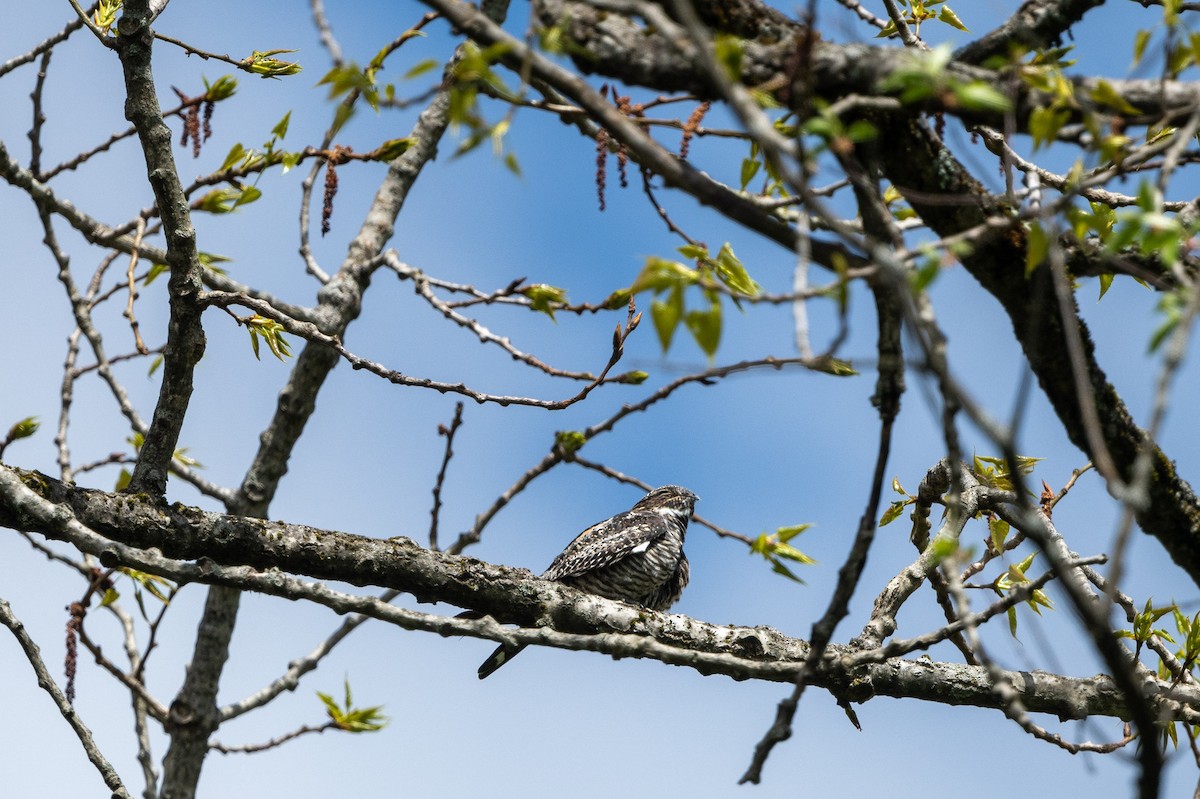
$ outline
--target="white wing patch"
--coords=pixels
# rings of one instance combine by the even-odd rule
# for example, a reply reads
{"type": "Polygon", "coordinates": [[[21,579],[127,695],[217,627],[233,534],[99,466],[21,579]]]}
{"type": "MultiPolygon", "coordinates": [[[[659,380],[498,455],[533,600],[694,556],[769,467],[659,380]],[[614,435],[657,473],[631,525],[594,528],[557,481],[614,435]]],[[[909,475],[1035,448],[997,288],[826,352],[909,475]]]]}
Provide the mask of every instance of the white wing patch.
{"type": "Polygon", "coordinates": [[[641,554],[645,553],[648,549],[650,545],[651,541],[644,541],[633,548],[630,552],[630,554],[641,554]]]}

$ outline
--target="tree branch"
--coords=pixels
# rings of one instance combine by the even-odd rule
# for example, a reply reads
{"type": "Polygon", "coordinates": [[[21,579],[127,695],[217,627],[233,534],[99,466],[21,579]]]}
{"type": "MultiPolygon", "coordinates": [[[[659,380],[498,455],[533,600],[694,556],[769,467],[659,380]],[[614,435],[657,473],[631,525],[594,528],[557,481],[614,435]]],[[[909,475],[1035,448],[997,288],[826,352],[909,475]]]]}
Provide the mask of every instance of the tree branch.
{"type": "Polygon", "coordinates": [[[172,136],[163,119],[156,92],[151,63],[153,35],[149,25],[153,13],[147,0],[132,0],[125,4],[118,26],[117,47],[124,73],[127,97],[126,116],[136,129],[146,161],[147,172],[162,218],[167,242],[166,263],[169,267],[170,316],[159,397],[130,482],[130,490],[160,496],[165,493],[167,477],[193,390],[193,372],[206,347],[201,320],[202,309],[196,300],[202,286],[196,235],[173,155],[172,136]]]}
{"type": "MultiPolygon", "coordinates": [[[[80,741],[88,758],[98,770],[114,797],[132,799],[115,770],[100,751],[88,728],[79,717],[75,709],[60,690],[42,660],[39,649],[21,623],[12,612],[7,601],[0,599],[0,622],[13,633],[34,671],[39,686],[48,693],[60,712],[80,741]]],[[[8,473],[0,475],[0,481],[8,477],[8,473]]]]}
{"type": "MultiPolygon", "coordinates": [[[[20,472],[0,466],[0,525],[17,526],[70,543],[112,565],[120,563],[183,583],[201,582],[322,604],[339,613],[360,613],[406,629],[643,658],[736,678],[791,683],[802,669],[811,647],[767,628],[715,625],[678,615],[666,615],[587,594],[557,583],[535,579],[528,572],[427,550],[404,538],[381,540],[298,525],[217,514],[183,506],[159,507],[130,496],[74,488],[34,472],[20,472]],[[527,624],[543,618],[553,627],[506,629],[490,617],[472,620],[409,611],[371,597],[350,595],[293,577],[289,573],[362,585],[387,586],[413,595],[421,602],[443,601],[527,624]]],[[[855,703],[879,696],[907,697],[953,705],[1001,708],[993,677],[980,667],[920,660],[893,660],[848,668],[857,649],[833,645],[811,683],[855,703]]],[[[1001,673],[1000,678],[1011,684],[1027,710],[1073,719],[1095,716],[1127,717],[1125,698],[1108,677],[1075,678],[1030,671],[1001,673]]],[[[1142,690],[1172,718],[1200,721],[1200,688],[1148,680],[1142,690]]]]}

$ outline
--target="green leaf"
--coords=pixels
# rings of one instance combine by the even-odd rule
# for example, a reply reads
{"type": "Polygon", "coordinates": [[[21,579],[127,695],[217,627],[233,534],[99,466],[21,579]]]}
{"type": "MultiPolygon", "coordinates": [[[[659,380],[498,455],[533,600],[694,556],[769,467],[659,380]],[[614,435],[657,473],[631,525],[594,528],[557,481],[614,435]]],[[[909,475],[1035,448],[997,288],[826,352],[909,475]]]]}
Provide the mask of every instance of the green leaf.
{"type": "Polygon", "coordinates": [[[355,90],[362,91],[371,87],[372,81],[356,63],[351,61],[331,69],[318,81],[317,85],[329,85],[328,98],[332,100],[355,90]]]}
{"type": "Polygon", "coordinates": [[[901,516],[905,508],[910,504],[911,500],[898,500],[892,502],[882,516],[879,523],[879,527],[886,526],[901,516]]]}
{"type": "Polygon", "coordinates": [[[93,23],[103,32],[107,34],[112,26],[117,22],[117,13],[123,4],[123,0],[100,0],[92,17],[93,23]]]}
{"type": "Polygon", "coordinates": [[[356,111],[356,105],[339,104],[335,112],[334,118],[331,125],[330,135],[336,135],[353,115],[356,111]]]}
{"type": "Polygon", "coordinates": [[[947,6],[943,5],[938,14],[938,19],[943,22],[955,28],[964,32],[970,32],[968,28],[964,25],[959,17],[947,6]]]}
{"type": "Polygon", "coordinates": [[[1128,101],[1112,84],[1105,80],[1100,79],[1089,95],[1094,102],[1124,114],[1133,115],[1138,115],[1142,113],[1128,101]]]}
{"type": "Polygon", "coordinates": [[[757,160],[747,158],[742,161],[740,176],[741,185],[739,190],[746,191],[748,185],[758,173],[761,167],[761,163],[757,160]]]}
{"type": "Polygon", "coordinates": [[[1010,531],[1010,525],[1006,522],[997,518],[989,520],[988,525],[990,538],[993,549],[997,552],[1003,552],[1008,535],[1010,531]]]}
{"type": "Polygon", "coordinates": [[[199,468],[204,468],[202,464],[197,460],[187,455],[189,448],[178,448],[173,453],[173,460],[185,466],[199,468]]]}
{"type": "Polygon", "coordinates": [[[1032,221],[1029,226],[1027,233],[1025,268],[1025,275],[1027,279],[1033,273],[1035,269],[1045,261],[1049,250],[1049,238],[1039,221],[1032,221]]]}
{"type": "Polygon", "coordinates": [[[1019,571],[1021,580],[1026,580],[1025,574],[1031,567],[1038,553],[1035,551],[1025,558],[1016,567],[1010,567],[1010,569],[1015,568],[1019,571]]]}
{"type": "Polygon", "coordinates": [[[1004,113],[1010,109],[1012,104],[1008,97],[989,84],[979,81],[975,81],[953,86],[952,91],[955,97],[964,108],[981,112],[1004,113]]]}
{"type": "Polygon", "coordinates": [[[1099,275],[1099,282],[1100,290],[1098,299],[1102,299],[1110,287],[1114,279],[1115,275],[1112,273],[1103,273],[1099,275]]]}
{"type": "Polygon", "coordinates": [[[683,314],[683,291],[677,287],[670,292],[668,300],[653,300],[651,307],[651,316],[663,353],[668,351],[674,335],[683,314]]]}
{"type": "Polygon", "coordinates": [[[644,267],[628,290],[634,294],[649,290],[657,293],[678,286],[686,286],[695,284],[699,279],[699,270],[692,269],[683,264],[652,256],[647,258],[644,267]]]}
{"type": "Polygon", "coordinates": [[[606,310],[616,310],[627,306],[633,293],[630,289],[620,289],[611,293],[602,305],[606,310]]]}
{"type": "Polygon", "coordinates": [[[261,337],[278,360],[282,361],[287,357],[291,357],[290,346],[284,336],[284,328],[280,323],[272,319],[255,314],[245,323],[247,327],[256,359],[259,359],[259,338],[261,337]]]}
{"type": "MultiPolygon", "coordinates": [[[[235,143],[227,155],[221,166],[219,167],[218,171],[225,171],[233,168],[246,160],[248,155],[248,152],[241,143],[235,143]]],[[[248,151],[251,155],[252,151],[248,151]]]]}
{"type": "Polygon", "coordinates": [[[226,274],[226,270],[216,266],[217,263],[227,263],[232,261],[232,258],[218,254],[211,253],[201,250],[198,254],[198,261],[203,269],[222,275],[226,274]]]}
{"type": "Polygon", "coordinates": [[[860,143],[874,140],[878,135],[878,130],[873,124],[865,120],[854,120],[847,128],[845,132],[845,137],[856,143],[860,143]]]}
{"type": "Polygon", "coordinates": [[[1163,736],[1171,741],[1173,748],[1178,749],[1178,739],[1177,724],[1172,721],[1163,728],[1163,736]]]}
{"type": "Polygon", "coordinates": [[[806,366],[811,370],[822,372],[835,376],[843,377],[846,376],[857,376],[859,373],[855,370],[850,362],[843,360],[827,356],[827,357],[815,359],[806,366]]]}
{"type": "Polygon", "coordinates": [[[1171,332],[1177,327],[1181,320],[1181,315],[1177,313],[1168,313],[1152,335],[1148,347],[1148,352],[1152,353],[1156,351],[1171,332]]]}
{"type": "Polygon", "coordinates": [[[718,276],[726,286],[736,292],[749,296],[756,296],[761,292],[761,288],[749,275],[744,266],[733,252],[730,244],[726,241],[720,249],[714,263],[718,276]]]}
{"type": "Polygon", "coordinates": [[[253,202],[262,196],[261,190],[254,186],[233,186],[212,189],[200,198],[192,202],[192,208],[197,211],[218,214],[230,213],[238,207],[253,202]]]}
{"type": "Polygon", "coordinates": [[[809,557],[786,542],[809,528],[812,524],[805,524],[778,528],[777,532],[770,535],[761,532],[750,544],[750,553],[762,555],[771,565],[774,572],[802,584],[803,580],[793,573],[783,560],[787,560],[806,565],[816,563],[809,557]]]}
{"type": "Polygon", "coordinates": [[[777,556],[806,565],[814,565],[816,561],[797,549],[786,544],[781,543],[775,547],[774,552],[777,556]]]}
{"type": "Polygon", "coordinates": [[[798,583],[802,585],[806,584],[805,581],[796,575],[783,563],[777,560],[772,560],[772,571],[798,583]]]}
{"type": "Polygon", "coordinates": [[[237,85],[237,79],[230,75],[224,75],[217,79],[211,84],[205,78],[204,83],[206,88],[205,99],[212,102],[218,102],[227,99],[236,93],[237,85]]]}
{"type": "Polygon", "coordinates": [[[954,538],[947,536],[939,536],[934,538],[930,545],[930,551],[934,564],[939,564],[956,553],[959,549],[959,544],[954,538]]]}
{"type": "Polygon", "coordinates": [[[40,426],[38,418],[34,416],[29,416],[13,424],[10,428],[7,435],[7,441],[10,442],[30,437],[36,433],[40,426]]]}
{"type": "Polygon", "coordinates": [[[400,139],[389,139],[374,150],[371,155],[376,161],[390,162],[407,153],[410,146],[416,145],[416,139],[410,135],[400,139]]]}
{"type": "Polygon", "coordinates": [[[288,152],[281,155],[280,162],[282,167],[281,174],[285,174],[295,167],[299,162],[302,156],[302,152],[288,152]]]}
{"type": "Polygon", "coordinates": [[[1053,603],[1044,592],[1039,589],[1035,589],[1031,594],[1027,603],[1034,612],[1041,616],[1040,608],[1044,607],[1053,611],[1053,603]]]}
{"type": "Polygon", "coordinates": [[[284,61],[272,57],[276,55],[297,52],[297,50],[278,49],[266,51],[253,51],[251,56],[239,62],[246,70],[258,75],[264,79],[271,78],[277,79],[281,76],[298,74],[303,68],[297,63],[284,61]]]}
{"type": "Polygon", "coordinates": [[[587,443],[587,437],[583,432],[577,431],[557,431],[555,434],[555,446],[565,455],[569,455],[573,454],[582,448],[587,443]]]}
{"type": "Polygon", "coordinates": [[[283,117],[271,130],[272,136],[277,139],[282,139],[286,136],[290,122],[290,117],[291,111],[289,110],[283,117]]]}
{"type": "Polygon", "coordinates": [[[715,60],[724,69],[726,76],[731,82],[740,83],[744,53],[744,45],[739,37],[728,34],[717,34],[714,41],[715,60]]]}
{"type": "Polygon", "coordinates": [[[134,582],[136,588],[145,590],[165,605],[170,603],[170,596],[175,590],[175,585],[164,578],[128,567],[119,567],[118,571],[127,576],[134,582]]]}
{"type": "Polygon", "coordinates": [[[686,325],[696,342],[711,361],[714,357],[719,344],[722,328],[722,319],[721,306],[719,300],[713,299],[708,310],[693,310],[686,313],[684,319],[686,325]]]}
{"type": "Polygon", "coordinates": [[[814,526],[812,523],[803,523],[805,524],[781,527],[777,529],[776,534],[781,542],[787,542],[814,526]]]}
{"type": "Polygon", "coordinates": [[[551,286],[547,284],[539,283],[524,287],[518,292],[529,298],[531,310],[544,313],[554,320],[554,314],[557,306],[563,304],[566,299],[566,290],[562,288],[551,286]]]}
{"type": "Polygon", "coordinates": [[[262,197],[262,191],[254,186],[246,186],[234,202],[233,209],[253,202],[262,197]]]}
{"type": "Polygon", "coordinates": [[[437,68],[440,62],[435,59],[426,59],[419,62],[403,74],[403,79],[411,79],[427,73],[437,68]]]}
{"type": "Polygon", "coordinates": [[[1047,106],[1033,109],[1030,113],[1028,122],[1029,132],[1032,137],[1035,151],[1044,146],[1053,142],[1061,129],[1071,117],[1068,109],[1047,106]]]}
{"type": "Polygon", "coordinates": [[[930,252],[915,272],[910,275],[910,286],[915,294],[925,291],[941,272],[941,260],[936,252],[930,252]]]}
{"type": "Polygon", "coordinates": [[[354,708],[349,682],[345,680],[344,705],[340,706],[330,695],[319,692],[315,692],[323,705],[330,720],[336,728],[353,733],[373,732],[382,729],[388,722],[388,718],[382,715],[382,707],[354,708]]]}
{"type": "Polygon", "coordinates": [[[1137,66],[1141,62],[1145,49],[1151,38],[1151,30],[1138,30],[1134,37],[1133,66],[1137,66]]]}

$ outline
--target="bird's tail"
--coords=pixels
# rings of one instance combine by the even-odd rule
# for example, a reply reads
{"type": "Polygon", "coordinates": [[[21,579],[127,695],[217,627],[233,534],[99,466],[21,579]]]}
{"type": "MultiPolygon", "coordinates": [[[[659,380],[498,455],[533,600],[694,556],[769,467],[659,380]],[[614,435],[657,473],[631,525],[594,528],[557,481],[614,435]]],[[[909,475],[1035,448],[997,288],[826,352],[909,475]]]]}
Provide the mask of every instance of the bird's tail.
{"type": "Polygon", "coordinates": [[[509,646],[501,645],[478,667],[478,678],[482,680],[490,675],[502,666],[508,662],[525,648],[526,644],[519,644],[515,646],[509,646]]]}

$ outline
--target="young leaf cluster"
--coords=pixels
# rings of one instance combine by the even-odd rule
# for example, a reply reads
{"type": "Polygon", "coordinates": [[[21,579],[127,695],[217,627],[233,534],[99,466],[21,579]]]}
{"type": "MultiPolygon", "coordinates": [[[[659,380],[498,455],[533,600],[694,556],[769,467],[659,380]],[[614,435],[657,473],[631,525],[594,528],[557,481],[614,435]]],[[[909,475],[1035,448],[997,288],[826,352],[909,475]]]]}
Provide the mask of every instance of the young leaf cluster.
{"type": "Polygon", "coordinates": [[[495,155],[503,159],[507,167],[516,174],[521,174],[514,154],[504,154],[503,141],[511,123],[508,116],[492,124],[485,120],[479,108],[478,96],[481,88],[486,87],[487,92],[507,101],[516,102],[518,95],[508,88],[492,66],[510,48],[502,42],[482,49],[467,41],[462,47],[462,57],[450,68],[449,117],[453,125],[466,128],[467,134],[454,154],[457,158],[475,149],[485,141],[490,141],[495,155]]]}
{"type": "Polygon", "coordinates": [[[791,540],[812,527],[811,523],[803,524],[778,528],[774,534],[761,533],[750,545],[750,553],[760,555],[772,566],[772,571],[798,583],[805,584],[803,580],[791,571],[786,561],[812,566],[816,561],[790,544],[791,540]]]}
{"type": "Polygon", "coordinates": [[[316,692],[324,707],[332,725],[339,730],[355,733],[374,732],[383,729],[390,720],[382,714],[382,706],[359,708],[354,707],[348,679],[344,682],[344,704],[340,705],[332,696],[321,692],[316,692]]]}
{"type": "Polygon", "coordinates": [[[556,309],[566,303],[567,293],[565,289],[542,283],[538,283],[522,287],[518,292],[526,297],[530,302],[531,310],[547,314],[553,321],[556,309]]]}
{"type": "Polygon", "coordinates": [[[265,342],[273,355],[281,361],[291,356],[290,347],[284,335],[284,328],[280,323],[272,319],[255,314],[246,321],[253,349],[256,359],[260,359],[259,344],[260,338],[265,342]]]}
{"type": "Polygon", "coordinates": [[[278,143],[286,136],[290,122],[290,110],[280,120],[271,130],[271,136],[263,143],[261,151],[253,148],[248,149],[241,143],[235,143],[220,166],[217,172],[232,171],[238,172],[259,171],[266,167],[277,164],[282,164],[282,173],[285,174],[299,162],[302,153],[297,152],[293,153],[277,149],[278,143]]]}
{"type": "Polygon", "coordinates": [[[1008,97],[988,83],[981,81],[963,81],[948,74],[947,69],[953,53],[947,43],[928,51],[906,53],[905,65],[888,76],[880,86],[881,90],[896,95],[903,104],[913,104],[935,99],[948,106],[954,106],[969,110],[1003,113],[1011,109],[1011,102],[1008,97]]]}
{"type": "MultiPolygon", "coordinates": [[[[1003,596],[1009,593],[1014,589],[1031,581],[1026,575],[1038,553],[1033,552],[1017,564],[1011,564],[992,582],[992,588],[998,595],[1003,596]]],[[[1034,589],[1025,603],[1037,614],[1041,616],[1041,607],[1053,610],[1053,604],[1042,590],[1034,589]]],[[[1004,538],[1007,534],[1008,524],[998,520],[998,524],[992,524],[990,532],[993,545],[996,545],[997,531],[1002,525],[1003,531],[999,536],[999,551],[1003,551],[1004,538]]],[[[1018,618],[1015,605],[1007,610],[1010,634],[1015,638],[1017,637],[1018,618]]]]}
{"type": "MultiPolygon", "coordinates": [[[[964,32],[969,32],[969,30],[955,12],[942,0],[903,0],[903,7],[902,18],[909,27],[914,35],[920,35],[920,26],[927,21],[937,21],[964,32]]],[[[899,34],[895,20],[889,20],[875,38],[885,38],[899,34]]]]}
{"type": "MultiPolygon", "coordinates": [[[[118,567],[117,572],[128,577],[133,584],[134,598],[143,619],[149,621],[150,616],[146,609],[144,595],[148,593],[157,600],[164,605],[169,605],[177,589],[173,583],[159,576],[128,567],[118,567]]],[[[120,598],[120,594],[115,587],[108,587],[100,605],[107,606],[115,602],[120,598]]]]}
{"type": "Polygon", "coordinates": [[[714,257],[703,244],[689,244],[678,248],[678,253],[694,260],[696,267],[657,257],[650,257],[631,286],[613,293],[605,302],[606,308],[617,308],[626,304],[631,296],[648,291],[655,295],[651,308],[651,314],[663,353],[667,352],[681,323],[686,327],[699,347],[712,360],[718,348],[722,331],[722,286],[740,308],[739,298],[757,296],[762,289],[750,276],[744,265],[735,255],[729,243],[725,243],[714,257]],[[689,307],[686,300],[687,288],[698,287],[705,302],[699,308],[689,307]]]}
{"type": "MultiPolygon", "coordinates": [[[[974,455],[972,473],[981,483],[998,490],[1011,491],[1015,490],[1009,463],[1005,458],[974,455]]],[[[1015,460],[1018,472],[1023,475],[1031,474],[1037,463],[1044,458],[1025,456],[1016,456],[1015,460]]]]}
{"type": "Polygon", "coordinates": [[[9,429],[6,436],[0,443],[0,457],[2,457],[7,447],[15,441],[30,437],[39,429],[40,423],[37,417],[31,416],[23,419],[13,424],[9,429]]]}
{"type": "Polygon", "coordinates": [[[239,62],[244,69],[265,79],[269,78],[276,79],[280,77],[298,74],[303,68],[297,63],[274,58],[277,55],[297,52],[297,50],[281,49],[275,49],[266,51],[253,51],[251,55],[239,62]]]}

